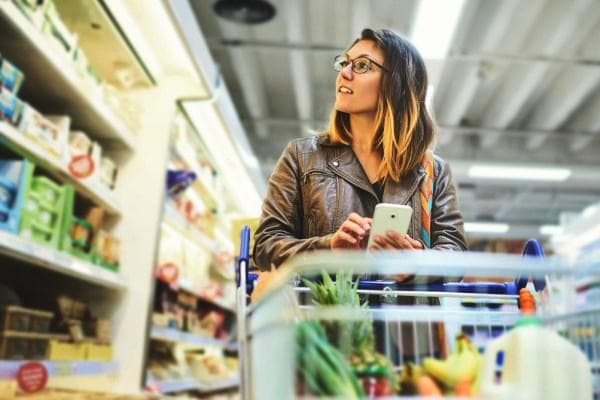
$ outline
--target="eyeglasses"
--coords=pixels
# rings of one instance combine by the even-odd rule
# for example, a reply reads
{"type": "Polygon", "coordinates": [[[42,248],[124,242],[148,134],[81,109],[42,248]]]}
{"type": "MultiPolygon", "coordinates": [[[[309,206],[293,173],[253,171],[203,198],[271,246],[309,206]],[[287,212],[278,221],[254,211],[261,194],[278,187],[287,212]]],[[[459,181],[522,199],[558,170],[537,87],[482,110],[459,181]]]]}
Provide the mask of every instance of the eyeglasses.
{"type": "Polygon", "coordinates": [[[334,70],[338,72],[342,71],[345,67],[351,63],[353,72],[359,74],[363,74],[367,72],[371,69],[373,64],[377,66],[383,70],[387,72],[388,70],[384,67],[378,63],[366,57],[359,57],[353,60],[348,59],[348,57],[344,55],[337,55],[334,60],[334,70]]]}

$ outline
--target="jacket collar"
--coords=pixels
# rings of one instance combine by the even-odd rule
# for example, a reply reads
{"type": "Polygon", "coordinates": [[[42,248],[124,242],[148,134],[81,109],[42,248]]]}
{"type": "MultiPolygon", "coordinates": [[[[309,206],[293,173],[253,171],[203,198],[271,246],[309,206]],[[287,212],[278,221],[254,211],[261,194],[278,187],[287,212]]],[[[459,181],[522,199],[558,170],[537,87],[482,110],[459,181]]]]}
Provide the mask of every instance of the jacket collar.
{"type": "MultiPolygon", "coordinates": [[[[360,163],[352,150],[350,146],[331,143],[326,137],[320,136],[320,143],[326,147],[334,149],[333,155],[329,157],[327,162],[328,168],[337,175],[354,185],[371,194],[375,199],[379,200],[376,195],[370,182],[360,163]]],[[[417,189],[425,174],[424,168],[420,165],[414,170],[410,171],[401,178],[399,182],[388,180],[385,185],[383,197],[382,201],[399,204],[407,204],[417,189]]]]}

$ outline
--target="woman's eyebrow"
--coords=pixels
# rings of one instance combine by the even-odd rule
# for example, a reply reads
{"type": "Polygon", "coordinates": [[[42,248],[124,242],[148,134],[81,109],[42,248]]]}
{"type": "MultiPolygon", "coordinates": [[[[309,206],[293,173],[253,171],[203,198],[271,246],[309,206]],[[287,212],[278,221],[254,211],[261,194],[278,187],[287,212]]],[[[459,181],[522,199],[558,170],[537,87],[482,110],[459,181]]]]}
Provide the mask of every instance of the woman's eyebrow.
{"type": "Polygon", "coordinates": [[[349,53],[345,53],[348,58],[353,60],[358,58],[365,57],[369,59],[378,63],[379,63],[383,64],[379,61],[374,57],[373,57],[369,54],[364,53],[356,56],[357,57],[350,57],[349,53]]]}

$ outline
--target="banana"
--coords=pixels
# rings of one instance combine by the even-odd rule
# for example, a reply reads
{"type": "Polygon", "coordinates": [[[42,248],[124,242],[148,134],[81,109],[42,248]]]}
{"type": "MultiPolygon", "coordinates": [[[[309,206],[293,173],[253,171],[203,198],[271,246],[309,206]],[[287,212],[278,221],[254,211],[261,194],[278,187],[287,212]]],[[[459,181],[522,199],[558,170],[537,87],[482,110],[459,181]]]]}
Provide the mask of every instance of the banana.
{"type": "Polygon", "coordinates": [[[417,382],[420,377],[423,376],[423,371],[421,367],[410,362],[409,362],[401,366],[400,374],[398,381],[399,381],[400,391],[402,395],[417,395],[418,393],[417,382]]]}
{"type": "Polygon", "coordinates": [[[453,389],[459,381],[464,380],[471,382],[475,381],[479,371],[481,356],[477,350],[466,336],[461,334],[457,337],[454,351],[447,359],[443,361],[428,357],[423,360],[423,367],[426,372],[444,384],[449,389],[453,389]]]}

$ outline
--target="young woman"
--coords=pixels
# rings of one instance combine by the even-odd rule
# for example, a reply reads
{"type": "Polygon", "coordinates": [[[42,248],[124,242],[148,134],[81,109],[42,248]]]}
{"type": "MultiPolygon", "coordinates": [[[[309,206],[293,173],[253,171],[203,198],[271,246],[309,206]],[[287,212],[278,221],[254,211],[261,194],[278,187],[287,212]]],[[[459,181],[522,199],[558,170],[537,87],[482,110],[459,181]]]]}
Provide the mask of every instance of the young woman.
{"type": "MultiPolygon", "coordinates": [[[[447,163],[427,150],[434,138],[434,126],[425,105],[427,78],[424,62],[416,49],[406,40],[391,31],[365,29],[345,54],[336,57],[334,66],[338,74],[336,82],[336,99],[328,131],[316,137],[294,140],[287,147],[280,158],[270,179],[262,211],[261,221],[255,234],[254,261],[262,269],[276,267],[298,252],[322,249],[360,249],[366,246],[375,206],[380,202],[406,204],[414,208],[408,234],[402,235],[390,230],[385,236],[376,237],[373,249],[423,249],[466,250],[462,216],[459,210],[455,189],[447,163]]],[[[397,280],[406,280],[408,276],[398,276],[397,280]]]]}

